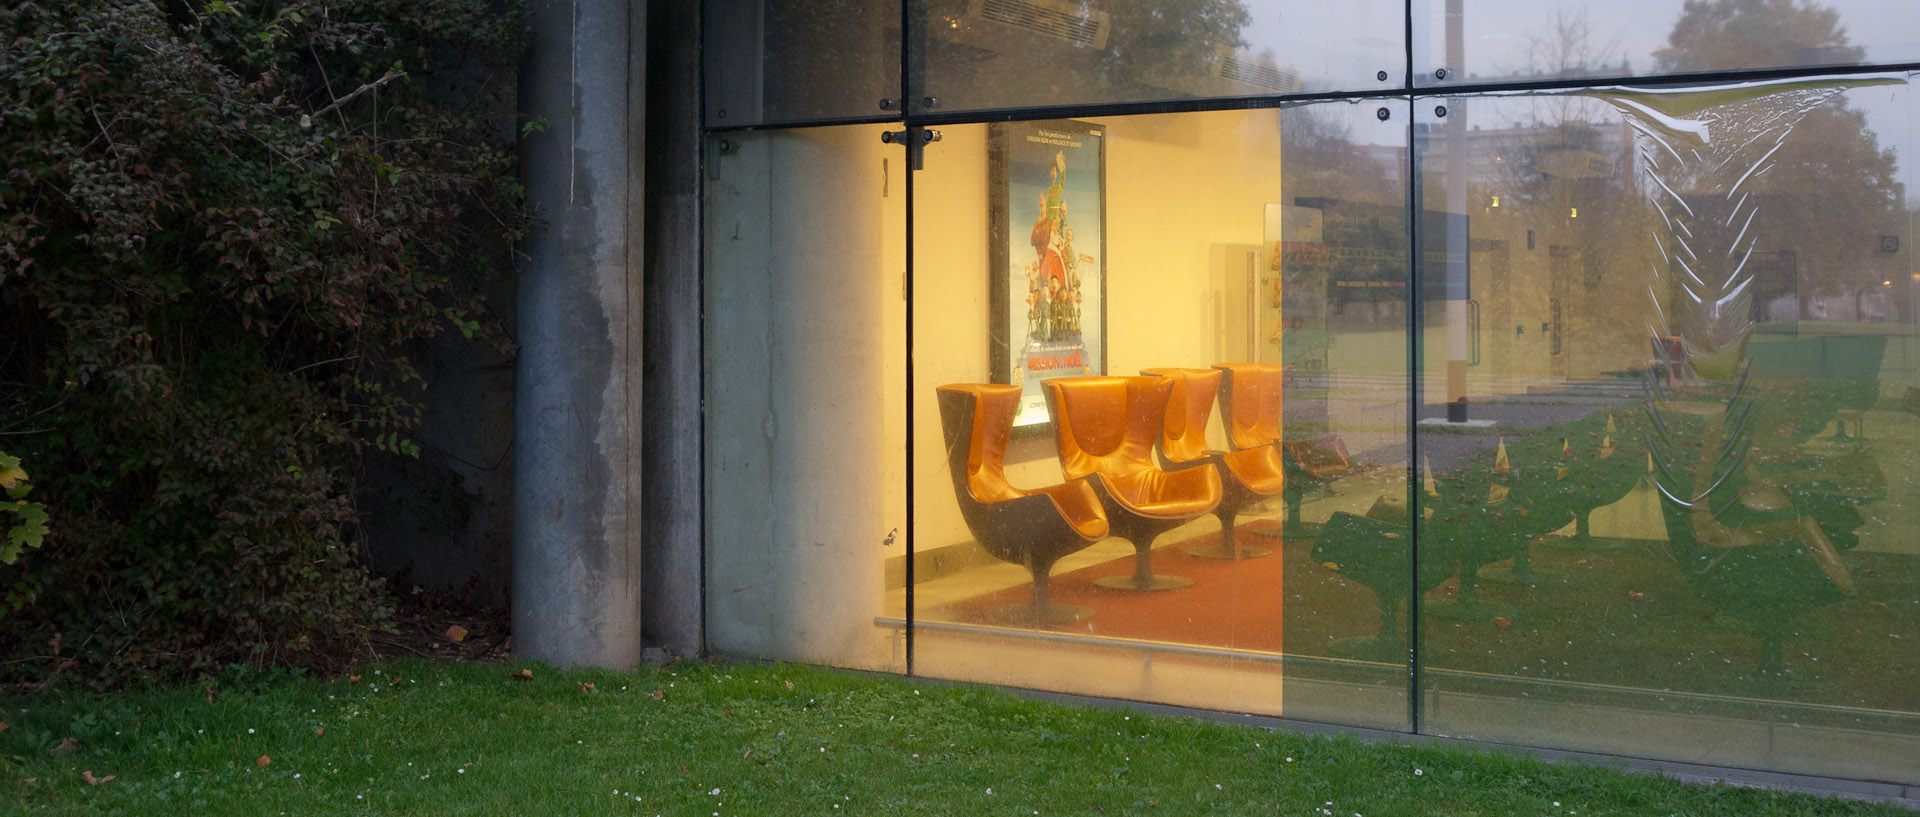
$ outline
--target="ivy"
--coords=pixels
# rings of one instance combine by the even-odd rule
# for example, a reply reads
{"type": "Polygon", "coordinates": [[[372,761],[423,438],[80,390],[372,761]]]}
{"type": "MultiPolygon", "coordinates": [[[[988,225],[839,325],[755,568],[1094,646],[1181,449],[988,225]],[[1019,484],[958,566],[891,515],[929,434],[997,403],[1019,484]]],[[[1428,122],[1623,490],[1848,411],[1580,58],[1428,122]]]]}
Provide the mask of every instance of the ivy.
{"type": "Polygon", "coordinates": [[[67,0],[0,7],[0,284],[0,437],[34,469],[35,514],[13,510],[0,560],[0,588],[8,588],[0,632],[0,683],[38,680],[62,672],[110,683],[138,674],[183,674],[214,666],[325,665],[350,652],[383,622],[391,603],[359,559],[353,494],[360,458],[371,449],[415,457],[421,379],[405,350],[443,331],[507,347],[479,288],[511,270],[511,245],[527,226],[513,158],[513,68],[522,35],[507,7],[482,0],[67,0]]]}

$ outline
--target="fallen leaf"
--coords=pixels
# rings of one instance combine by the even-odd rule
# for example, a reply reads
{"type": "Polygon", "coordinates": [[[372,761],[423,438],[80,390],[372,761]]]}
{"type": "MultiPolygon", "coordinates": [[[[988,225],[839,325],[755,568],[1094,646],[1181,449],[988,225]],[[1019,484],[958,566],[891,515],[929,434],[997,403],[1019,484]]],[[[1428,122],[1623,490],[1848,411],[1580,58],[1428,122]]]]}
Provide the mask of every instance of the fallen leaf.
{"type": "Polygon", "coordinates": [[[1498,629],[1505,630],[1509,628],[1512,622],[1506,617],[1494,617],[1492,621],[1498,629]]]}
{"type": "Polygon", "coordinates": [[[663,690],[656,690],[652,691],[645,692],[646,696],[659,700],[663,700],[665,694],[663,690]]]}
{"type": "Polygon", "coordinates": [[[457,625],[452,625],[446,630],[445,636],[455,643],[462,642],[469,633],[467,629],[457,625]]]}
{"type": "Polygon", "coordinates": [[[689,776],[690,772],[688,768],[685,764],[680,764],[679,769],[681,776],[689,776]]]}
{"type": "Polygon", "coordinates": [[[791,680],[787,680],[783,682],[787,690],[791,690],[794,689],[794,685],[791,680]]]}
{"type": "Polygon", "coordinates": [[[748,748],[743,754],[742,759],[750,757],[752,753],[752,749],[748,748]]]}
{"type": "Polygon", "coordinates": [[[83,770],[83,779],[87,785],[98,785],[116,779],[116,776],[112,775],[96,778],[90,770],[83,770]]]}
{"type": "Polygon", "coordinates": [[[61,650],[63,639],[63,633],[56,632],[52,638],[47,643],[53,653],[58,654],[61,650]]]}
{"type": "Polygon", "coordinates": [[[318,727],[314,730],[316,735],[323,735],[325,730],[324,727],[318,727]]]}
{"type": "Polygon", "coordinates": [[[63,755],[71,752],[78,747],[78,743],[77,738],[69,736],[65,738],[50,750],[50,754],[59,755],[63,755]]]}
{"type": "Polygon", "coordinates": [[[363,676],[357,675],[350,675],[348,679],[350,684],[357,683],[361,682],[363,676]]]}
{"type": "Polygon", "coordinates": [[[1630,591],[1627,595],[1630,600],[1635,601],[1639,601],[1645,599],[1645,593],[1638,591],[1630,591]]]}
{"type": "Polygon", "coordinates": [[[256,761],[256,766],[264,768],[269,765],[271,761],[269,755],[261,755],[256,761]]]}
{"type": "Polygon", "coordinates": [[[596,687],[595,684],[588,682],[578,682],[579,690],[583,693],[588,693],[596,691],[596,687]]]}
{"type": "Polygon", "coordinates": [[[508,677],[517,680],[530,680],[534,677],[531,668],[524,668],[514,672],[510,672],[508,677]]]}
{"type": "Polygon", "coordinates": [[[8,722],[0,720],[0,732],[4,732],[8,730],[10,726],[8,722]]]}

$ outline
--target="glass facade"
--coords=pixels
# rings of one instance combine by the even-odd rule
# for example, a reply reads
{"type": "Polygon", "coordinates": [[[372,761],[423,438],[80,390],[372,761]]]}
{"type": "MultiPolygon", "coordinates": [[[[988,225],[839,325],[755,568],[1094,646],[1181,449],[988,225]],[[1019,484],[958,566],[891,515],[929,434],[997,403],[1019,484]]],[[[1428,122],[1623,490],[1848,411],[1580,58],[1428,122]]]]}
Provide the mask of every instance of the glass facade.
{"type": "Polygon", "coordinates": [[[1472,0],[1412,0],[1410,12],[1414,30],[1414,82],[1421,86],[1529,82],[1573,78],[1620,78],[1762,70],[1900,64],[1920,60],[1920,35],[1915,32],[1912,6],[1899,0],[1692,0],[1682,3],[1665,0],[1472,0]]]}
{"type": "MultiPolygon", "coordinates": [[[[844,111],[712,129],[707,168],[707,639],[714,650],[1354,726],[1852,779],[1920,783],[1920,556],[1920,270],[1913,262],[1911,74],[1823,70],[1906,59],[1874,3],[1690,3],[1657,30],[1660,52],[1494,76],[1491,42],[1596,36],[1610,17],[1575,3],[1524,4],[1487,29],[1468,17],[1449,51],[1444,3],[1348,4],[1306,38],[1259,15],[1290,21],[1294,5],[913,1],[871,13],[896,60],[834,82],[917,88],[891,122],[834,125],[844,111]],[[1224,44],[1298,67],[1299,85],[1261,90],[1144,83],[1142,73],[1224,44]],[[1032,48],[987,24],[1096,37],[1079,45],[1032,48]],[[1582,76],[1648,79],[1576,85],[1582,76]],[[1761,48],[1776,28],[1792,47],[1761,48]]],[[[845,86],[763,97],[760,111],[801,111],[845,86]]],[[[758,70],[708,65],[710,90],[758,70]]]]}
{"type": "Polygon", "coordinates": [[[908,20],[916,29],[908,39],[909,110],[918,113],[1045,107],[1062,105],[1389,89],[1402,85],[1405,74],[1403,8],[1392,0],[1352,0],[1340,3],[1246,4],[1229,0],[1132,0],[1102,4],[1059,0],[908,0],[908,20]],[[1325,31],[1373,32],[1384,29],[1395,32],[1388,36],[1323,37],[1325,31]]]}

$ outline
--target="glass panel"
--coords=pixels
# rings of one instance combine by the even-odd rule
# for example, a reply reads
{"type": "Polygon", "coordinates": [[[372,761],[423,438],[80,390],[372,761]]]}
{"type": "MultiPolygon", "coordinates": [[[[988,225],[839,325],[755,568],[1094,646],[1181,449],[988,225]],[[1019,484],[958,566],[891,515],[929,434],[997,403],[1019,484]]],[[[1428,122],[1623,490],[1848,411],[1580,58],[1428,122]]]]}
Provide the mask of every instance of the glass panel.
{"type": "Polygon", "coordinates": [[[1621,77],[1795,67],[1902,63],[1920,60],[1920,34],[1914,25],[1913,4],[1896,0],[1674,0],[1473,0],[1413,0],[1416,85],[1517,82],[1576,77],[1621,77]]]}
{"type": "Polygon", "coordinates": [[[705,0],[703,46],[706,128],[722,128],[898,117],[900,80],[900,5],[866,0],[705,0]]]}
{"type": "Polygon", "coordinates": [[[1405,6],[1397,0],[1351,0],[1335,3],[1228,0],[909,0],[909,14],[921,30],[909,37],[914,111],[944,111],[1393,88],[1405,83],[1405,6]]]}
{"type": "Polygon", "coordinates": [[[1381,550],[1321,550],[1314,539],[1331,518],[1357,518],[1379,504],[1406,508],[1407,333],[1406,110],[1404,99],[1381,121],[1378,103],[941,127],[915,179],[914,274],[915,670],[918,674],[1235,711],[1408,729],[1408,647],[1393,601],[1411,581],[1406,539],[1381,550]]]}
{"type": "Polygon", "coordinates": [[[1443,252],[1427,254],[1423,274],[1456,290],[1426,306],[1421,419],[1418,428],[1424,730],[1490,740],[1852,778],[1920,783],[1920,650],[1920,489],[1914,479],[1920,430],[1920,342],[1915,331],[1920,275],[1912,264],[1913,102],[1907,78],[1882,76],[1645,92],[1607,90],[1446,100],[1419,106],[1419,163],[1427,209],[1461,216],[1424,219],[1420,232],[1443,236],[1443,252]]]}
{"type": "Polygon", "coordinates": [[[879,139],[885,127],[863,125],[729,134],[713,138],[707,173],[705,384],[707,643],[715,652],[904,672],[903,605],[886,590],[904,575],[904,500],[899,491],[905,460],[901,346],[905,313],[901,290],[905,227],[901,159],[879,139]]]}

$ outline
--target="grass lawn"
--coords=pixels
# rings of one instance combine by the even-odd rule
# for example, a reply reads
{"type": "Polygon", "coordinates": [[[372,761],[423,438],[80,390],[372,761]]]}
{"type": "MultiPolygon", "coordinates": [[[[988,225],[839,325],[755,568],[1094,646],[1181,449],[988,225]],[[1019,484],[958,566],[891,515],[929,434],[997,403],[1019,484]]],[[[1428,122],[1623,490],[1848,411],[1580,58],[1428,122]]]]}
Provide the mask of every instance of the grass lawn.
{"type": "Polygon", "coordinates": [[[417,662],[383,664],[353,681],[280,678],[191,689],[100,696],[54,691],[0,698],[0,813],[123,814],[859,815],[1253,814],[1262,815],[1716,815],[1909,814],[1896,807],[1730,788],[1688,786],[1659,778],[1457,749],[1374,744],[1032,701],[989,689],[937,686],[811,667],[689,662],[631,672],[557,671],[541,665],[417,662]]]}

